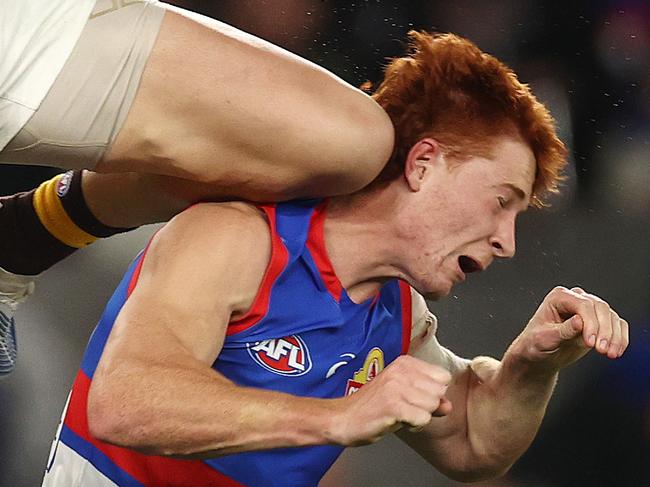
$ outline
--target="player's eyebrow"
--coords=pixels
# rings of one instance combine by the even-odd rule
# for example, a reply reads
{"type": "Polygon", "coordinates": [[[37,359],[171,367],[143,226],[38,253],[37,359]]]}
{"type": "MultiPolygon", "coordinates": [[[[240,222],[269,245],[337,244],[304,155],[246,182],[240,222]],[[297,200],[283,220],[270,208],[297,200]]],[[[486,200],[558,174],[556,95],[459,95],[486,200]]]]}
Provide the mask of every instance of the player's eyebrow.
{"type": "Polygon", "coordinates": [[[523,201],[527,201],[528,200],[528,196],[524,190],[514,184],[510,183],[504,183],[503,185],[511,190],[516,194],[519,199],[523,201]]]}

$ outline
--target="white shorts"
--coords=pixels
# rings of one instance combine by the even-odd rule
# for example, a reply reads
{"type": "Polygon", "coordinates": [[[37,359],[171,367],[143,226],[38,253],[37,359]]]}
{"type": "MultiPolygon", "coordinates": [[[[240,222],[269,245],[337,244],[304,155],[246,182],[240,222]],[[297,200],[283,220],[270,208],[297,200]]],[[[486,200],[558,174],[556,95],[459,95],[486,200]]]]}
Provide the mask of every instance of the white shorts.
{"type": "MultiPolygon", "coordinates": [[[[11,130],[0,128],[0,163],[54,166],[69,169],[93,168],[103,155],[123,124],[137,91],[143,70],[156,40],[166,9],[156,0],[26,0],[27,5],[52,3],[59,5],[76,3],[77,10],[68,5],[68,11],[74,11],[79,16],[79,5],[86,7],[80,32],[76,34],[62,62],[54,64],[50,59],[50,49],[43,49],[42,44],[46,41],[51,42],[56,35],[69,34],[64,21],[55,33],[43,40],[40,34],[34,43],[26,43],[24,47],[34,54],[25,62],[24,72],[30,75],[30,65],[48,65],[50,82],[39,91],[30,84],[31,77],[26,77],[23,92],[31,96],[29,111],[15,101],[11,106],[21,106],[20,116],[11,116],[11,130]]],[[[56,50],[56,55],[63,58],[62,49],[56,50]]],[[[9,0],[18,3],[25,0],[9,0]]]]}
{"type": "Polygon", "coordinates": [[[28,120],[38,108],[67,60],[85,25],[96,0],[2,0],[0,7],[0,111],[0,149],[4,148],[28,120]]]}

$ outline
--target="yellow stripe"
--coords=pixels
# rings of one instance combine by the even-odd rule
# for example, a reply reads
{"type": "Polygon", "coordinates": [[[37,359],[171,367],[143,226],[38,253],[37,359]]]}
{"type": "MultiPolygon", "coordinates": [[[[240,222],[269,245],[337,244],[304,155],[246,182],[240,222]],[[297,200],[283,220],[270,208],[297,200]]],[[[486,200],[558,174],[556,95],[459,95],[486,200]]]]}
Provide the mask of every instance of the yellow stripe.
{"type": "Polygon", "coordinates": [[[33,200],[33,205],[39,219],[48,232],[64,244],[74,248],[82,248],[94,242],[97,238],[78,227],[68,215],[63,206],[56,192],[57,184],[62,175],[58,175],[52,179],[41,184],[35,192],[33,200]]]}

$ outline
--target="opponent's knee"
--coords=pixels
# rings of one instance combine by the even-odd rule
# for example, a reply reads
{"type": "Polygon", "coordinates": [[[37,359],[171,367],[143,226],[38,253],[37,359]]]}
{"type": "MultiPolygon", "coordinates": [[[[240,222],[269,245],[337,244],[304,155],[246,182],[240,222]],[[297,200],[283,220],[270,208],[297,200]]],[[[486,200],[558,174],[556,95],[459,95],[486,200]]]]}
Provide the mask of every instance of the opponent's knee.
{"type": "Polygon", "coordinates": [[[363,171],[362,180],[362,187],[371,182],[381,171],[391,156],[393,151],[395,137],[393,125],[389,117],[383,109],[373,100],[369,98],[368,110],[363,116],[361,131],[362,133],[360,137],[364,142],[361,146],[360,164],[363,171]]]}
{"type": "Polygon", "coordinates": [[[339,174],[342,192],[352,192],[362,188],[374,180],[381,171],[392,154],[394,142],[394,129],[390,119],[386,113],[375,101],[360,92],[354,103],[354,108],[347,113],[349,117],[345,124],[346,128],[338,147],[341,152],[341,156],[336,158],[338,164],[336,170],[339,174]]]}

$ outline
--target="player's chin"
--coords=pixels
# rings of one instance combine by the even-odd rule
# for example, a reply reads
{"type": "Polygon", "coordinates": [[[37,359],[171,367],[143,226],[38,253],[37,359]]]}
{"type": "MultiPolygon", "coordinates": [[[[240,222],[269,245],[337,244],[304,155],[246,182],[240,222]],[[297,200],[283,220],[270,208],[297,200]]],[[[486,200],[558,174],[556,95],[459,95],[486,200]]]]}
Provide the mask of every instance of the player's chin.
{"type": "Polygon", "coordinates": [[[416,291],[428,300],[436,301],[449,295],[455,283],[451,280],[429,279],[425,279],[417,280],[416,279],[407,281],[416,291]]]}
{"type": "Polygon", "coordinates": [[[450,294],[453,287],[453,283],[448,286],[437,286],[434,288],[430,288],[425,291],[419,291],[424,296],[426,300],[432,301],[436,301],[446,297],[450,294]]]}

